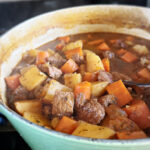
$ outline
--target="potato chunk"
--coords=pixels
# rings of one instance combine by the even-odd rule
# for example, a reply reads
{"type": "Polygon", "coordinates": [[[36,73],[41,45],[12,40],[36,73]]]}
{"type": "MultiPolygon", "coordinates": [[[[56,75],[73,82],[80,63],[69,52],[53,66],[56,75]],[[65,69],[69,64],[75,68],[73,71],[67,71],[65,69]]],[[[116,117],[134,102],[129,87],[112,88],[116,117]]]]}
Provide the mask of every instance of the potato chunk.
{"type": "Polygon", "coordinates": [[[77,48],[81,48],[82,50],[83,44],[82,40],[77,40],[79,41],[72,42],[68,44],[63,47],[63,51],[71,50],[77,48]]]}
{"type": "Polygon", "coordinates": [[[115,131],[109,128],[101,126],[94,125],[83,122],[81,122],[79,126],[76,128],[72,134],[73,135],[84,137],[92,138],[101,139],[108,139],[114,136],[115,132],[115,131]]]}
{"type": "Polygon", "coordinates": [[[35,66],[33,65],[22,69],[21,72],[21,77],[19,78],[21,85],[25,87],[26,89],[30,91],[32,90],[44,81],[47,77],[44,73],[40,72],[40,70],[35,66]]]}
{"type": "Polygon", "coordinates": [[[44,103],[45,102],[51,103],[56,92],[57,91],[65,91],[69,92],[73,90],[72,89],[64,85],[53,79],[46,85],[47,90],[45,95],[43,99],[44,99],[44,103]]]}
{"type": "Polygon", "coordinates": [[[20,114],[22,115],[26,112],[39,113],[41,112],[42,106],[41,101],[39,100],[24,100],[20,101],[17,101],[14,103],[16,111],[20,114]]]}
{"type": "Polygon", "coordinates": [[[82,82],[82,77],[80,73],[68,73],[70,74],[66,74],[64,75],[65,85],[73,89],[74,89],[77,84],[81,82],[82,82]]]}
{"type": "Polygon", "coordinates": [[[54,130],[58,124],[60,120],[58,117],[54,117],[51,121],[51,126],[54,130]]]}
{"type": "Polygon", "coordinates": [[[99,56],[97,55],[93,52],[88,50],[84,50],[84,53],[86,57],[86,66],[87,72],[95,72],[102,69],[103,71],[104,69],[104,67],[102,62],[99,56]]]}
{"type": "Polygon", "coordinates": [[[92,85],[92,96],[101,96],[103,93],[104,95],[104,93],[106,90],[106,88],[109,83],[110,82],[104,81],[102,82],[98,81],[97,82],[93,82],[92,85]]]}
{"type": "Polygon", "coordinates": [[[39,114],[31,112],[25,112],[23,116],[24,118],[32,122],[41,126],[44,126],[50,129],[52,128],[50,126],[51,122],[48,118],[45,117],[41,114],[39,114]]]}
{"type": "Polygon", "coordinates": [[[148,48],[144,45],[140,45],[138,44],[134,46],[133,49],[134,51],[141,55],[148,54],[149,53],[148,48]]]}

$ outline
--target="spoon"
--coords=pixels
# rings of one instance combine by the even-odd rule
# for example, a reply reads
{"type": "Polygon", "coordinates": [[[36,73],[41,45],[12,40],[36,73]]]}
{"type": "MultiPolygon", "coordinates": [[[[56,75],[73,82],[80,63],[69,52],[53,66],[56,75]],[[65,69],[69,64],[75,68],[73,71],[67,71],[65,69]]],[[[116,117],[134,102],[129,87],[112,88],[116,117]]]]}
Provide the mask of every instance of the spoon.
{"type": "Polygon", "coordinates": [[[147,88],[145,87],[150,87],[150,83],[138,83],[131,81],[123,81],[124,84],[130,86],[134,86],[143,87],[147,88]]]}

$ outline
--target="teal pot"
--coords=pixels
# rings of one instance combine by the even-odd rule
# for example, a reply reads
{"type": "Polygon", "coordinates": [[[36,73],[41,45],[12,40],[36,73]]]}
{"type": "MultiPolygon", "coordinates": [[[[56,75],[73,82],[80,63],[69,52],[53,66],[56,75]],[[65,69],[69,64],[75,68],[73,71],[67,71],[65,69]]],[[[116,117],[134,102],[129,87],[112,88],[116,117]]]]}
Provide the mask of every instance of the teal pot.
{"type": "Polygon", "coordinates": [[[91,32],[110,32],[128,34],[133,35],[147,39],[150,39],[150,9],[140,7],[112,5],[97,5],[93,6],[88,6],[69,8],[48,13],[38,16],[22,23],[12,29],[5,34],[0,38],[0,99],[1,97],[0,106],[0,112],[7,117],[10,122],[32,149],[37,150],[137,150],[150,150],[150,138],[145,139],[131,140],[107,140],[84,138],[65,134],[51,130],[45,128],[34,124],[24,119],[19,115],[7,106],[6,91],[6,87],[5,83],[4,78],[10,74],[12,70],[21,59],[22,53],[31,49],[33,49],[58,37],[73,34],[91,32]]]}

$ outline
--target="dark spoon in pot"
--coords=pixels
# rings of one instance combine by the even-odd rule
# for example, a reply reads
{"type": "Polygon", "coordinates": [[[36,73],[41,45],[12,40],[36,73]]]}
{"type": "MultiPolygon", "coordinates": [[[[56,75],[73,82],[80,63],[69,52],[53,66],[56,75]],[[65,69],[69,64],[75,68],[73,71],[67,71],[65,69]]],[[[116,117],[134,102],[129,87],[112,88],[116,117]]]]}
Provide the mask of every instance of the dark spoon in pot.
{"type": "Polygon", "coordinates": [[[124,84],[128,86],[135,86],[142,87],[147,88],[145,87],[150,87],[150,83],[138,83],[131,81],[123,81],[124,84]]]}

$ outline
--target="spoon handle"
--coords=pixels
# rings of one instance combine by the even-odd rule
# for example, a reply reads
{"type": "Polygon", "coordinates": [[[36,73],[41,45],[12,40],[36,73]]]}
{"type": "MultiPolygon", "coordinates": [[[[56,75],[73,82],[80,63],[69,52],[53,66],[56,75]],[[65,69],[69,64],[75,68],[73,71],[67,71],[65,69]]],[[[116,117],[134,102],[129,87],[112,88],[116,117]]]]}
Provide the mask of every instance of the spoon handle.
{"type": "Polygon", "coordinates": [[[134,84],[134,86],[143,87],[150,87],[150,83],[137,83],[130,81],[123,81],[124,84],[129,86],[133,86],[134,84]]]}

